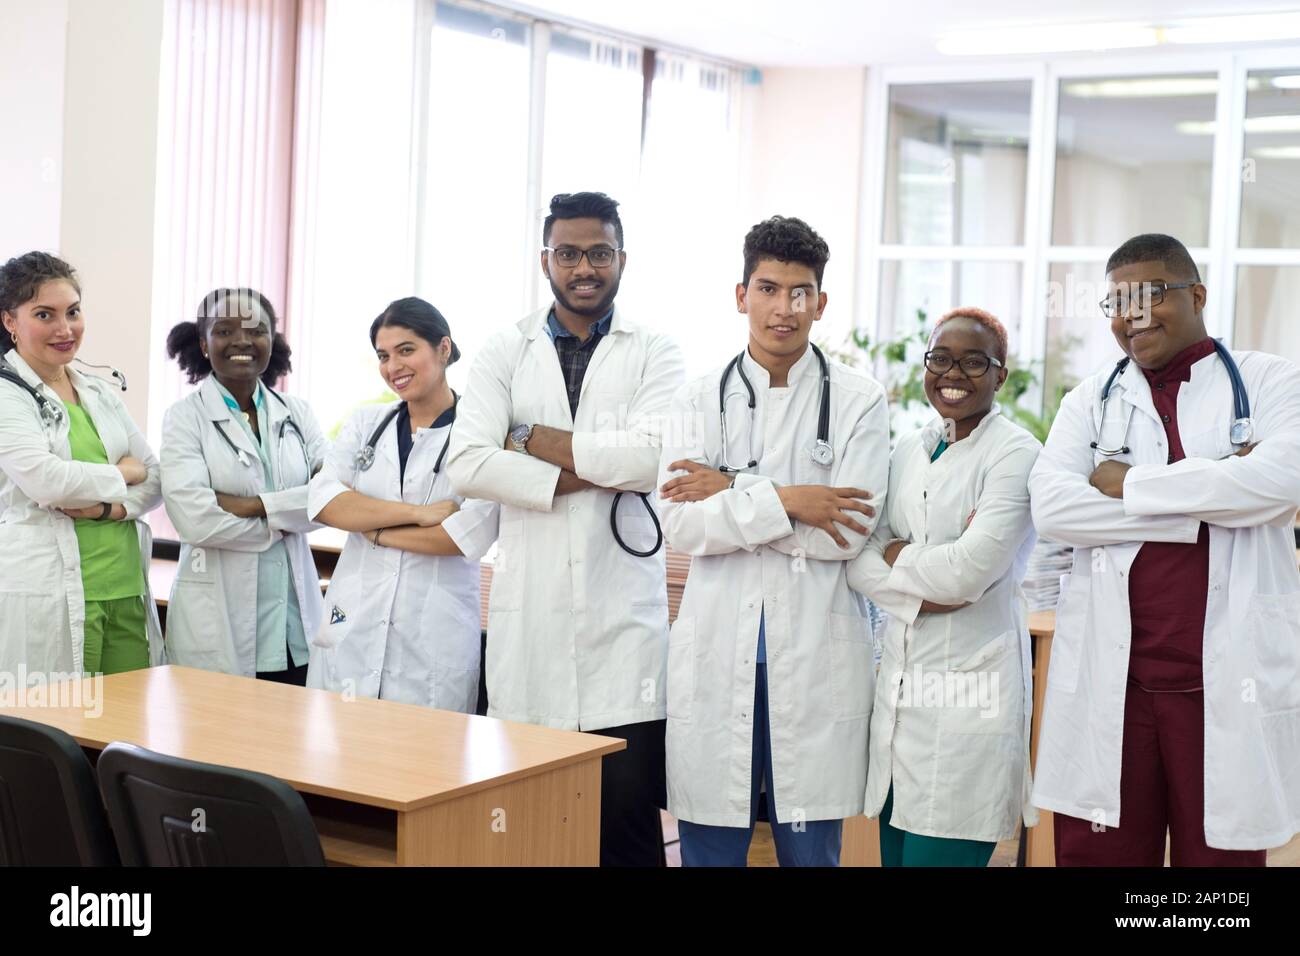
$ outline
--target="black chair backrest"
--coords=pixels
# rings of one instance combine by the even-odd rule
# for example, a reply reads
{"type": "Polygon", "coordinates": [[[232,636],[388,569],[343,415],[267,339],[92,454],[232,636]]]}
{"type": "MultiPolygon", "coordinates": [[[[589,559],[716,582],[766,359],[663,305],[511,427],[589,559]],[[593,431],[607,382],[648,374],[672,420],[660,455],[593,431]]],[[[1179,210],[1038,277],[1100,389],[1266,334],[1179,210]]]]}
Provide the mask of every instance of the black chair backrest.
{"type": "Polygon", "coordinates": [[[0,866],[118,866],[118,856],[90,761],[72,736],[56,728],[10,716],[0,716],[0,866]]]}
{"type": "Polygon", "coordinates": [[[124,866],[324,866],[324,858],[318,834],[302,797],[286,783],[268,775],[159,754],[134,745],[114,742],[104,749],[97,766],[101,790],[124,866]]]}

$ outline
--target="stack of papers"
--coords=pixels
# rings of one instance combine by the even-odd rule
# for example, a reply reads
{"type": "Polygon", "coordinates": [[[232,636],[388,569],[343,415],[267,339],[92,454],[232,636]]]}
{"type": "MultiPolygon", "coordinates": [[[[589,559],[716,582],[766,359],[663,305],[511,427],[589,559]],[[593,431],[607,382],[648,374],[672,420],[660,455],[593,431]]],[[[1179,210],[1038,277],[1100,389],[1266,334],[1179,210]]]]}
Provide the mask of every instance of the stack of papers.
{"type": "Polygon", "coordinates": [[[1060,577],[1070,572],[1072,561],[1072,548],[1040,538],[1030,556],[1022,586],[1030,611],[1055,609],[1060,591],[1060,577]]]}

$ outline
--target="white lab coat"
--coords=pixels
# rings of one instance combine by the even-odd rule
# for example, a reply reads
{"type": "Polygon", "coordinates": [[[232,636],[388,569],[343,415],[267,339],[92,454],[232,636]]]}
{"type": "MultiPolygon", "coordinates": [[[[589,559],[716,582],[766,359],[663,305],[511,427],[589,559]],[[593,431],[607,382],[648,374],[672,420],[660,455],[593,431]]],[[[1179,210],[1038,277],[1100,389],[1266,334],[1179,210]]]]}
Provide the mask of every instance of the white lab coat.
{"type": "MultiPolygon", "coordinates": [[[[745,387],[735,370],[729,378],[727,459],[737,466],[757,458],[757,470],[738,475],[734,487],[697,502],[658,501],[665,534],[672,548],[692,555],[691,568],[669,646],[666,755],[669,812],[697,824],[737,827],[749,826],[757,638],[764,610],[773,788],[777,822],[840,819],[862,813],[867,770],[869,720],[874,693],[873,645],[863,600],[847,586],[846,564],[863,549],[866,538],[840,526],[851,547],[842,550],[825,531],[789,520],[776,492],[781,485],[819,484],[860,488],[873,494],[873,507],[882,508],[887,492],[889,433],[887,398],[881,385],[865,374],[830,359],[830,440],[836,456],[829,469],[814,463],[809,454],[816,438],[821,380],[818,361],[809,348],[789,372],[787,388],[768,388],[769,374],[745,353],[745,369],[756,394],[755,420],[751,429],[745,387]]],[[[724,462],[719,411],[720,369],[681,388],[673,402],[673,444],[666,439],[659,483],[672,477],[667,465],[684,458],[715,468],[724,462]]],[[[876,519],[853,513],[870,531],[876,519]]]]}
{"type": "Polygon", "coordinates": [[[292,396],[283,396],[289,407],[272,396],[266,396],[273,487],[267,488],[261,457],[242,424],[235,419],[216,382],[209,376],[198,388],[167,410],[164,420],[161,454],[163,502],[182,543],[168,608],[166,643],[169,663],[251,677],[256,675],[258,561],[264,552],[282,539],[286,547],[293,584],[308,641],[320,624],[322,608],[319,579],[306,533],[319,526],[307,520],[307,483],[328,447],[309,404],[292,396]],[[215,493],[262,498],[267,518],[241,518],[220,509],[215,493]],[[292,428],[280,430],[290,414],[302,432],[302,442],[292,428]],[[244,454],[243,463],[222,437],[218,427],[244,454]]]}
{"type": "MultiPolygon", "coordinates": [[[[68,367],[68,373],[82,405],[94,423],[110,463],[129,455],[144,463],[149,474],[144,482],[128,487],[115,465],[72,461],[69,440],[70,423],[66,414],[57,426],[45,426],[34,398],[11,382],[0,382],[0,672],[82,673],[83,669],[85,608],[79,548],[73,520],[54,509],[87,507],[105,502],[123,505],[138,534],[144,579],[147,631],[151,666],[162,662],[163,640],[147,574],[152,552],[151,530],[142,517],[159,504],[159,463],[120,398],[116,386],[68,367]]],[[[63,402],[13,349],[4,356],[11,367],[58,409],[63,402]]]]}
{"type": "Polygon", "coordinates": [[[1072,573],[1064,578],[1051,654],[1033,794],[1035,805],[1109,826],[1121,826],[1120,785],[1122,732],[1131,632],[1128,571],[1144,541],[1195,543],[1202,520],[1210,525],[1210,566],[1203,654],[1205,804],[1204,831],[1209,847],[1251,851],[1283,845],[1300,829],[1300,575],[1297,571],[1293,525],[1300,494],[1300,372],[1290,361],[1264,353],[1234,352],[1250,399],[1258,445],[1247,457],[1229,457],[1233,400],[1228,374],[1217,354],[1197,361],[1177,394],[1179,431],[1187,458],[1170,466],[1163,427],[1154,409],[1148,382],[1133,362],[1116,381],[1107,408],[1104,446],[1121,443],[1123,416],[1134,412],[1126,441],[1133,451],[1117,459],[1135,465],[1126,475],[1123,500],[1106,497],[1087,483],[1101,456],[1090,448],[1099,431],[1099,395],[1110,368],[1097,373],[1066,395],[1030,480],[1033,520],[1040,536],[1075,546],[1072,573]]]}
{"type": "MultiPolygon", "coordinates": [[[[616,307],[609,331],[597,344],[584,378],[576,419],[571,415],[564,380],[553,342],[544,330],[549,306],[492,336],[473,366],[446,464],[457,492],[501,502],[500,537],[490,596],[486,669],[490,716],[571,730],[594,730],[664,718],[664,673],[668,627],[664,552],[640,558],[623,551],[613,539],[610,520],[613,489],[653,494],[658,467],[662,418],[684,374],[679,348],[667,336],[630,323],[616,307]],[[601,487],[554,498],[559,467],[503,447],[509,429],[515,424],[539,424],[573,432],[573,456],[578,476],[601,487]]],[[[628,493],[619,500],[618,527],[627,546],[644,552],[656,543],[652,518],[636,495],[628,493]]]]}
{"type": "Polygon", "coordinates": [[[364,406],[351,415],[320,473],[311,482],[309,512],[313,519],[336,496],[350,489],[373,498],[419,504],[455,499],[461,508],[441,524],[465,556],[421,555],[370,543],[361,533],[349,534],[325,597],[325,619],[315,633],[307,686],[472,714],[478,697],[481,635],[480,560],[497,538],[498,508],[493,502],[465,499],[452,491],[445,464],[435,478],[433,468],[449,434],[460,428],[459,418],[453,426],[421,429],[414,435],[403,484],[400,473],[396,418],[388,424],[376,446],[374,463],[367,471],[356,468],[356,455],[395,404],[364,406]]]}
{"type": "Polygon", "coordinates": [[[879,816],[893,782],[892,825],[919,835],[993,842],[1017,836],[1022,821],[1033,826],[1038,816],[1030,801],[1029,738],[1032,701],[1029,633],[1021,583],[1035,538],[1030,519],[1028,476],[1042,446],[1029,433],[1000,414],[997,405],[966,438],[949,446],[935,463],[929,460],[945,430],[939,418],[901,438],[892,456],[887,510],[865,550],[849,567],[849,583],[888,613],[871,730],[871,749],[865,807],[867,816],[879,816]],[[910,541],[891,569],[882,554],[895,537],[910,541]],[[940,614],[918,613],[923,599],[967,608],[940,614]]]}

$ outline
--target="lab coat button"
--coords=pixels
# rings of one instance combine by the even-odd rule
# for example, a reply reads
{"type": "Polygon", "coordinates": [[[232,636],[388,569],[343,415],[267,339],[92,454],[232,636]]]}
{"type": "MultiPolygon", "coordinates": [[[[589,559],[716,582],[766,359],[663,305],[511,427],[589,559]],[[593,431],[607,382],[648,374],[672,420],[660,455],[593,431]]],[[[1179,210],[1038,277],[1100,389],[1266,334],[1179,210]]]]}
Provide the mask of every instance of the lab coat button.
{"type": "Polygon", "coordinates": [[[753,602],[749,602],[748,604],[747,602],[747,608],[752,609],[754,605],[753,602]]]}
{"type": "Polygon", "coordinates": [[[571,505],[569,509],[570,513],[576,513],[577,509],[576,505],[571,505]]]}

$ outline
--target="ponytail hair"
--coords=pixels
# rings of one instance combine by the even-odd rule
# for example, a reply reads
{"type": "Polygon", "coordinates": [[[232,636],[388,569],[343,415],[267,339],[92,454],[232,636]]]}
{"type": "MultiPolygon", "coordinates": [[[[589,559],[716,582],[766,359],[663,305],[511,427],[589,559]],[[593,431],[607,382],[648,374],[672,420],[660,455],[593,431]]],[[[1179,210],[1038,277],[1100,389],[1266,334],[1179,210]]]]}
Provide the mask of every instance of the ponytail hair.
{"type": "Polygon", "coordinates": [[[224,300],[232,298],[256,301],[270,324],[272,335],[271,354],[267,369],[261,376],[262,383],[270,388],[292,369],[291,350],[287,341],[277,329],[278,319],[271,302],[256,289],[242,288],[217,288],[206,295],[199,307],[196,320],[178,323],[168,333],[166,344],[167,353],[187,375],[189,384],[195,384],[212,373],[211,363],[203,353],[200,344],[213,320],[230,316],[222,314],[221,305],[224,300]]]}

